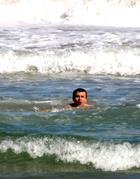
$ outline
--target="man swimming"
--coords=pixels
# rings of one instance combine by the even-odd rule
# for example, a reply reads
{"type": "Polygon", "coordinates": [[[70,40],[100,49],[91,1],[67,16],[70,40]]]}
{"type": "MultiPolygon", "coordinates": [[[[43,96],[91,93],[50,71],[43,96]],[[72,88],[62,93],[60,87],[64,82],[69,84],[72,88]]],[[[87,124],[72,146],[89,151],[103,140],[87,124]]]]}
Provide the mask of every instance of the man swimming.
{"type": "Polygon", "coordinates": [[[73,107],[79,107],[77,106],[84,107],[94,107],[94,105],[90,105],[86,103],[87,101],[87,91],[85,89],[81,88],[77,88],[77,89],[73,91],[73,95],[72,100],[73,98],[74,103],[64,106],[64,107],[68,108],[73,107]]]}
{"type": "MultiPolygon", "coordinates": [[[[65,108],[69,108],[76,107],[80,106],[78,107],[94,107],[94,105],[91,105],[86,103],[87,101],[87,91],[85,89],[81,88],[77,88],[77,89],[73,91],[73,95],[72,98],[74,102],[74,103],[69,104],[65,106],[63,107],[65,108]]],[[[52,110],[50,109],[45,109],[40,111],[42,111],[43,112],[47,112],[52,110]]]]}

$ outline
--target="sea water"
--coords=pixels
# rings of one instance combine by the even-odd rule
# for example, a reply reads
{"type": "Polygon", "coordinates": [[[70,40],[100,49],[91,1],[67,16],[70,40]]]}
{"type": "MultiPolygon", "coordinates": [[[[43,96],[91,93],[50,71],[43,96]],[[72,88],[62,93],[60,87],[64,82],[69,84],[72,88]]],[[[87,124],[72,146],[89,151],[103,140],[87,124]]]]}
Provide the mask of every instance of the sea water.
{"type": "Polygon", "coordinates": [[[25,178],[89,178],[109,178],[116,179],[121,178],[125,179],[140,178],[140,75],[140,25],[138,20],[140,7],[140,1],[119,1],[115,0],[109,1],[103,0],[99,2],[95,0],[87,1],[76,0],[66,1],[55,1],[51,0],[33,1],[26,0],[12,1],[0,1],[0,115],[0,178],[18,179],[25,178]],[[88,104],[94,104],[96,108],[65,108],[62,106],[72,103],[72,91],[79,87],[87,89],[88,97],[88,104]],[[40,111],[49,107],[52,111],[44,113],[40,111]]]}

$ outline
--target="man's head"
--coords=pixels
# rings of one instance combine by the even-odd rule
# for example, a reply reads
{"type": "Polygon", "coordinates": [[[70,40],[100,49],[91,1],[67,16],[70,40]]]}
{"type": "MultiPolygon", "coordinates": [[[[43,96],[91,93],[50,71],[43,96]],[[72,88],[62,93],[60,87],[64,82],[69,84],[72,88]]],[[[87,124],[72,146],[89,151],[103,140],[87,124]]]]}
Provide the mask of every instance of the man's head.
{"type": "Polygon", "coordinates": [[[75,106],[84,106],[87,101],[87,94],[86,90],[82,88],[79,88],[73,91],[73,99],[75,106]]]}

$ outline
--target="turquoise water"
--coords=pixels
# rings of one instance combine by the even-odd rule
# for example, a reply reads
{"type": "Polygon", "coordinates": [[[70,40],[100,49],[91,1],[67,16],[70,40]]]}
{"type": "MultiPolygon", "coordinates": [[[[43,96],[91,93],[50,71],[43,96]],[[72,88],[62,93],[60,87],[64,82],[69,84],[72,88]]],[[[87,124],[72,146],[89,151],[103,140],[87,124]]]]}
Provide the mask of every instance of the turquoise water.
{"type": "Polygon", "coordinates": [[[63,77],[59,74],[57,77],[49,78],[45,75],[33,74],[13,74],[13,76],[4,74],[1,78],[0,127],[0,162],[1,160],[0,174],[1,178],[12,178],[27,178],[104,178],[139,178],[140,159],[139,161],[140,150],[139,115],[140,117],[139,102],[139,76],[130,77],[104,76],[85,75],[75,74],[76,78],[70,77],[63,77]],[[96,105],[96,108],[77,108],[67,109],[63,108],[63,104],[67,104],[72,101],[71,97],[73,89],[80,86],[86,88],[88,92],[88,103],[96,105]],[[49,112],[45,113],[38,111],[49,107],[53,109],[49,112]]]}
{"type": "Polygon", "coordinates": [[[140,12],[138,1],[134,3],[127,1],[127,5],[121,1],[109,1],[104,0],[99,5],[95,0],[87,1],[47,1],[39,1],[25,0],[23,4],[19,1],[0,1],[0,8],[0,20],[0,131],[0,178],[12,179],[51,178],[84,178],[116,179],[120,178],[127,179],[136,179],[140,177],[140,69],[140,53],[139,49],[140,35],[139,21],[135,17],[137,13],[129,13],[129,18],[125,19],[126,12],[140,12]],[[94,104],[96,108],[65,108],[62,106],[72,103],[72,91],[79,87],[86,88],[88,95],[88,104],[94,104]],[[49,107],[52,111],[44,113],[40,111],[49,107]],[[55,7],[59,9],[53,17],[51,12],[54,12],[55,7]],[[12,16],[4,16],[7,11],[12,16]],[[19,16],[14,16],[18,10],[19,16]],[[90,11],[93,6],[95,11],[90,11]],[[80,14],[85,14],[82,19],[80,14]],[[113,13],[112,17],[109,13],[113,13]],[[88,17],[92,17],[90,21],[88,17]]]}

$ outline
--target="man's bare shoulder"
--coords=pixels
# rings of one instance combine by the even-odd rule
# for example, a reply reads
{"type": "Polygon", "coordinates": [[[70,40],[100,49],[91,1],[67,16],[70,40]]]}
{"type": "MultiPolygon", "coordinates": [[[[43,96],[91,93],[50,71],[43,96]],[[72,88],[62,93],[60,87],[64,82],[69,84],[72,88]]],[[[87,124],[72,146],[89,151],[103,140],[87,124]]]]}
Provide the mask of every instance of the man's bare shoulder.
{"type": "Polygon", "coordinates": [[[83,106],[88,107],[96,107],[94,105],[86,104],[83,106]]]}

